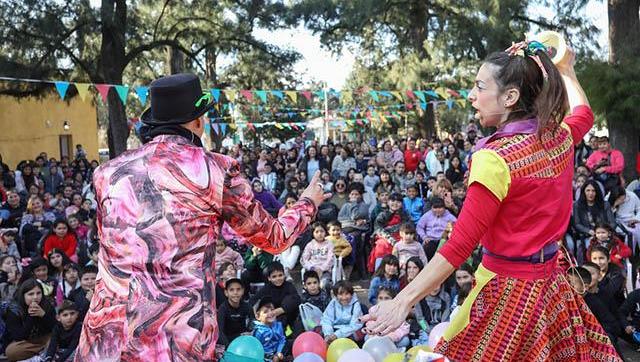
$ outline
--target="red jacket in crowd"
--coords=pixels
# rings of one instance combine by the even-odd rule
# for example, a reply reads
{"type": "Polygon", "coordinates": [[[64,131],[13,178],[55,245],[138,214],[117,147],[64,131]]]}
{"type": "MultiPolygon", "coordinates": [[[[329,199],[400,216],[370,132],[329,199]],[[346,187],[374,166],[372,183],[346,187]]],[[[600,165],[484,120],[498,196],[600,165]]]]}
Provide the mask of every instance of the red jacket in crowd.
{"type": "Polygon", "coordinates": [[[591,240],[590,245],[586,253],[587,260],[590,254],[592,248],[596,245],[601,245],[605,247],[609,250],[610,256],[610,261],[616,265],[624,269],[623,260],[628,258],[631,256],[632,252],[631,248],[627,245],[619,238],[614,236],[609,243],[602,243],[598,241],[594,238],[591,240]]]}
{"type": "Polygon", "coordinates": [[[597,150],[592,153],[587,160],[586,165],[590,170],[594,171],[598,168],[594,166],[599,164],[601,160],[609,158],[609,165],[605,167],[605,172],[609,174],[619,174],[623,171],[624,167],[624,159],[623,155],[620,151],[615,149],[612,149],[608,151],[601,151],[597,150]]]}
{"type": "Polygon", "coordinates": [[[44,246],[44,256],[46,257],[51,250],[55,248],[62,250],[70,259],[74,260],[76,251],[77,243],[76,237],[72,232],[68,232],[63,239],[55,234],[51,234],[45,239],[44,246]]]}

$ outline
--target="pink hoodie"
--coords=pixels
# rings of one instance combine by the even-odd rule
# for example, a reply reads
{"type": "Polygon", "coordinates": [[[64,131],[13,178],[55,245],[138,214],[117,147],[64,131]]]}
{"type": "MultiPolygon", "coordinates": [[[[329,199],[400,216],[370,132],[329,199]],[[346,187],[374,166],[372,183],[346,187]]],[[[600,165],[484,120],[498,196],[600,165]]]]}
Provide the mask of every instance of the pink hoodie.
{"type": "Polygon", "coordinates": [[[218,274],[220,268],[223,263],[228,262],[233,263],[237,270],[241,270],[244,269],[244,261],[241,255],[236,251],[229,247],[226,247],[222,253],[216,253],[215,258],[215,262],[216,274],[218,274]]]}

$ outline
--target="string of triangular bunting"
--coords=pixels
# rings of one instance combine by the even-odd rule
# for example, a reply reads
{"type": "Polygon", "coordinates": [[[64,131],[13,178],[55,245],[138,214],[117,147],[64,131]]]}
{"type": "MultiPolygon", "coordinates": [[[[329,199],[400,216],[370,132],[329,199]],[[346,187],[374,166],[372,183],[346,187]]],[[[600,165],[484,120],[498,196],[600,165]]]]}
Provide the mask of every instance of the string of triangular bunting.
{"type": "MultiPolygon", "coordinates": [[[[352,99],[354,95],[363,96],[366,92],[372,101],[379,102],[383,100],[396,99],[401,102],[417,102],[422,105],[434,101],[442,100],[446,101],[460,99],[464,100],[468,97],[469,89],[463,89],[455,90],[442,86],[433,89],[421,90],[407,90],[403,91],[381,90],[355,91],[319,90],[315,91],[307,90],[273,90],[223,89],[211,88],[210,92],[217,103],[223,94],[228,102],[235,102],[240,100],[240,96],[252,103],[267,103],[270,95],[272,100],[287,101],[296,104],[300,95],[310,101],[315,97],[320,100],[324,100],[325,95],[343,100],[352,99]]],[[[43,80],[6,77],[0,77],[0,80],[9,81],[49,83],[54,85],[60,97],[64,99],[71,85],[75,87],[81,99],[85,102],[91,86],[95,88],[103,102],[106,103],[109,92],[114,89],[122,103],[126,105],[128,96],[132,87],[141,104],[146,105],[148,94],[148,86],[142,85],[131,87],[127,85],[111,84],[100,84],[76,82],[43,80]]]]}

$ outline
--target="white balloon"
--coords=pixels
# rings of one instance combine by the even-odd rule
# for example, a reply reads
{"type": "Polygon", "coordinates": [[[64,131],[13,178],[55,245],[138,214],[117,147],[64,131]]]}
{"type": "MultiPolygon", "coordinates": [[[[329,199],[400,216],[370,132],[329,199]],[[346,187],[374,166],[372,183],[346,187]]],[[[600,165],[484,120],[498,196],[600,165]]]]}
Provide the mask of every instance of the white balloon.
{"type": "Polygon", "coordinates": [[[363,346],[363,350],[367,351],[374,358],[375,362],[383,362],[387,355],[398,351],[393,341],[388,337],[385,336],[381,337],[373,337],[369,339],[365,342],[363,346]]]}

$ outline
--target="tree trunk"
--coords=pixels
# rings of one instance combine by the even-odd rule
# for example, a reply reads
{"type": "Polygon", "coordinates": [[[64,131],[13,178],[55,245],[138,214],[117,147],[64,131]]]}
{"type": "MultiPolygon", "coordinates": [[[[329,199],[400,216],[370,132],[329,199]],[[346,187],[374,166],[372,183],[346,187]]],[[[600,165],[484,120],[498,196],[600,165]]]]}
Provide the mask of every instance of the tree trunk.
{"type": "Polygon", "coordinates": [[[166,50],[167,55],[166,70],[165,69],[166,74],[176,74],[184,72],[185,59],[184,55],[181,51],[174,47],[170,45],[166,50]]]}
{"type": "MultiPolygon", "coordinates": [[[[640,0],[608,0],[609,34],[609,62],[613,65],[623,66],[623,64],[637,61],[640,51],[640,17],[639,13],[640,5],[640,0]]],[[[631,120],[636,116],[631,114],[624,116],[607,116],[607,122],[612,146],[623,153],[625,161],[625,168],[624,172],[625,178],[629,181],[636,178],[635,164],[636,156],[639,150],[639,132],[636,123],[631,120]]]]}
{"type": "MultiPolygon", "coordinates": [[[[102,27],[101,31],[102,39],[98,69],[100,74],[107,84],[122,84],[122,77],[126,61],[125,52],[125,37],[127,22],[126,12],[127,12],[126,0],[102,0],[101,15],[102,27]]],[[[109,116],[108,141],[110,158],[114,158],[126,150],[129,133],[126,116],[125,108],[115,91],[110,91],[108,98],[109,116]]]]}
{"type": "MultiPolygon", "coordinates": [[[[411,26],[410,34],[413,51],[422,59],[429,58],[429,55],[424,46],[428,33],[427,22],[428,10],[427,6],[428,2],[421,0],[412,0],[409,6],[410,10],[408,14],[411,26]]],[[[417,128],[418,132],[424,137],[432,137],[436,135],[434,107],[429,103],[423,115],[418,117],[417,128]]],[[[416,88],[419,89],[421,85],[419,83],[416,88]]]]}

